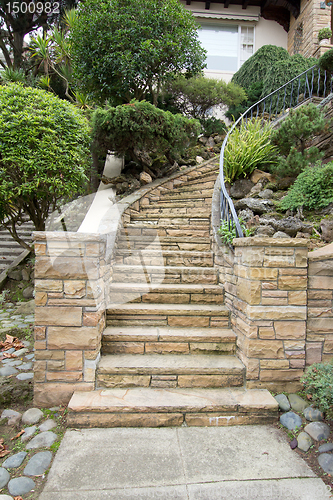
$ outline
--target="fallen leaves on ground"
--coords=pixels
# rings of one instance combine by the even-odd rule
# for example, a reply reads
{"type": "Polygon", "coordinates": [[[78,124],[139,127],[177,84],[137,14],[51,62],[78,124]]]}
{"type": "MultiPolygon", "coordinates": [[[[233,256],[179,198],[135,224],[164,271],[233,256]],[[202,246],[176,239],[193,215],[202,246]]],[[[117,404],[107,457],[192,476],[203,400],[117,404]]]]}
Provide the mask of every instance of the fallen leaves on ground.
{"type": "MultiPolygon", "coordinates": [[[[14,337],[8,334],[6,334],[6,339],[4,342],[0,342],[0,349],[3,351],[9,350],[9,349],[13,348],[16,350],[20,350],[18,349],[24,348],[24,344],[16,337],[14,337]]],[[[6,357],[12,357],[12,355],[6,355],[6,353],[4,353],[5,358],[6,357]]]]}
{"type": "Polygon", "coordinates": [[[22,500],[24,499],[20,496],[16,496],[15,498],[14,496],[14,500],[22,500]]]}
{"type": "Polygon", "coordinates": [[[2,458],[11,453],[7,446],[4,444],[4,440],[2,437],[0,440],[0,458],[2,458]]]}
{"type": "Polygon", "coordinates": [[[12,441],[18,438],[23,434],[24,434],[25,430],[23,430],[25,429],[21,430],[18,434],[11,438],[11,442],[12,441]]]}

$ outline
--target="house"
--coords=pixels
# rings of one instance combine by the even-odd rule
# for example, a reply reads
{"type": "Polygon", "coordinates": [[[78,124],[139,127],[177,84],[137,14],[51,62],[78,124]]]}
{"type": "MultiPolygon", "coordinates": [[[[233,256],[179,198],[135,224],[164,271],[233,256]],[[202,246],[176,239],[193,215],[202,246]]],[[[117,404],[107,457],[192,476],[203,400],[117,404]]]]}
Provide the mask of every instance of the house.
{"type": "Polygon", "coordinates": [[[181,0],[186,9],[190,10],[196,18],[200,26],[199,37],[208,54],[206,75],[230,81],[233,75],[247,59],[263,45],[270,44],[288,49],[290,54],[300,53],[308,57],[313,56],[318,47],[317,37],[319,29],[331,25],[331,8],[319,1],[309,0],[229,0],[204,1],[181,0]]]}

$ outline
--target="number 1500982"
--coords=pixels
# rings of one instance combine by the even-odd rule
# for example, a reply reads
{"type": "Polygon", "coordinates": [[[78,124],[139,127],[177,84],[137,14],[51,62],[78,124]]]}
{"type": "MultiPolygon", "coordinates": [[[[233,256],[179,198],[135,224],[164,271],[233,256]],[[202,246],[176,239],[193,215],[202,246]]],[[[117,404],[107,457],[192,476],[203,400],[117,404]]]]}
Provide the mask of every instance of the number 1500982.
{"type": "Polygon", "coordinates": [[[21,13],[40,14],[44,13],[49,14],[60,14],[59,2],[33,2],[15,1],[13,2],[8,2],[6,5],[8,13],[14,14],[21,13]]]}

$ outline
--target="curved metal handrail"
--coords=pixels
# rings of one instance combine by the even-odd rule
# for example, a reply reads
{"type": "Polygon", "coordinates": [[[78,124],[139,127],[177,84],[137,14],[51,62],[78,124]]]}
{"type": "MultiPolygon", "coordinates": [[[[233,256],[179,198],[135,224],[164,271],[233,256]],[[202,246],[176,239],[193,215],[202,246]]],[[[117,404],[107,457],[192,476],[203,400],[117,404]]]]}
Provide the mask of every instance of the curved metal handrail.
{"type": "Polygon", "coordinates": [[[235,208],[226,188],[224,178],[224,153],[229,137],[240,122],[245,119],[246,121],[254,117],[254,110],[256,109],[255,117],[259,116],[261,107],[262,116],[269,111],[268,122],[272,122],[286,114],[288,109],[296,107],[302,102],[315,96],[324,98],[332,92],[333,83],[331,74],[329,74],[330,81],[328,86],[327,78],[328,74],[326,70],[322,73],[318,65],[314,65],[286,83],[251,106],[237,119],[227,134],[222,144],[220,156],[220,171],[221,193],[220,203],[221,213],[221,221],[227,221],[229,230],[235,228],[237,237],[244,237],[243,233],[235,208]],[[288,85],[290,88],[290,99],[288,108],[286,110],[287,94],[288,85]],[[276,96],[275,113],[272,111],[274,96],[276,96]],[[281,91],[284,91],[283,100],[279,105],[281,91]],[[270,100],[269,107],[265,108],[268,100],[270,100]],[[303,93],[299,92],[304,84],[303,93]],[[294,91],[297,90],[297,94],[294,99],[294,91]],[[315,76],[316,69],[318,73],[318,77],[315,76]],[[299,97],[303,97],[302,101],[299,97]],[[316,87],[317,92],[314,92],[316,87]],[[311,74],[309,79],[309,72],[311,74]]]}

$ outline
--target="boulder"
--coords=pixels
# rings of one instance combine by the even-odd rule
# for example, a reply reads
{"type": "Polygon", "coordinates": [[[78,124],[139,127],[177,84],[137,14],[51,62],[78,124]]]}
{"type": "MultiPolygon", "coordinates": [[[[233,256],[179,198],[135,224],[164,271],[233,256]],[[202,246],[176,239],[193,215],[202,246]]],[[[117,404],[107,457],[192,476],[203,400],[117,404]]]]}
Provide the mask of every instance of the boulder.
{"type": "Polygon", "coordinates": [[[281,424],[290,430],[294,430],[297,427],[301,428],[302,423],[302,419],[295,413],[291,411],[288,412],[281,415],[280,420],[281,424]]]}
{"type": "Polygon", "coordinates": [[[218,144],[222,142],[224,138],[224,137],[220,135],[216,135],[214,138],[215,143],[218,144]]]}
{"type": "Polygon", "coordinates": [[[22,293],[24,298],[27,299],[31,299],[33,298],[34,288],[33,286],[28,286],[28,287],[24,289],[22,293]]]}
{"type": "Polygon", "coordinates": [[[333,242],[333,220],[323,219],[320,223],[321,230],[322,234],[322,238],[325,242],[329,243],[333,242]]]}
{"type": "Polygon", "coordinates": [[[245,197],[251,190],[253,186],[253,184],[250,180],[246,179],[240,179],[236,181],[235,181],[231,187],[230,190],[230,196],[234,199],[240,199],[245,197]]]}
{"type": "Polygon", "coordinates": [[[312,445],[313,443],[313,441],[309,435],[305,432],[301,432],[297,438],[298,446],[299,449],[305,452],[307,452],[312,445]]]}
{"type": "Polygon", "coordinates": [[[204,136],[200,136],[198,139],[199,142],[205,145],[207,142],[208,138],[204,136]]]}
{"type": "Polygon", "coordinates": [[[23,303],[17,306],[15,310],[15,314],[20,315],[24,315],[33,314],[35,309],[35,302],[34,300],[30,300],[30,301],[23,303]]]}
{"type": "Polygon", "coordinates": [[[299,219],[291,216],[286,218],[278,220],[272,220],[271,224],[276,231],[281,231],[289,235],[289,236],[293,237],[300,231],[307,232],[312,234],[312,226],[304,223],[299,219]]]}
{"type": "Polygon", "coordinates": [[[196,156],[196,163],[199,164],[200,164],[204,162],[204,158],[201,156],[196,156]]]}
{"type": "Polygon", "coordinates": [[[273,198],[274,192],[270,189],[264,189],[264,190],[259,192],[258,195],[260,198],[265,199],[271,199],[273,198]]]}
{"type": "Polygon", "coordinates": [[[244,198],[235,202],[235,206],[236,210],[249,209],[253,211],[254,213],[259,215],[272,211],[272,210],[275,205],[273,201],[269,200],[260,200],[252,198],[244,198]]]}
{"type": "Polygon", "coordinates": [[[140,174],[139,178],[142,185],[146,185],[151,183],[152,181],[152,177],[146,172],[142,171],[140,174]]]}
{"type": "Polygon", "coordinates": [[[290,238],[290,236],[284,232],[283,231],[280,231],[276,232],[273,236],[273,238],[290,238]]]}
{"type": "Polygon", "coordinates": [[[245,209],[238,212],[238,218],[244,220],[242,221],[246,222],[254,217],[254,213],[250,210],[249,209],[245,209]]]}
{"type": "Polygon", "coordinates": [[[312,422],[305,427],[304,430],[307,433],[315,440],[318,441],[323,440],[328,438],[330,434],[330,427],[326,424],[322,422],[319,422],[315,421],[317,422],[312,422]]]}
{"type": "Polygon", "coordinates": [[[213,137],[209,137],[208,140],[207,140],[205,145],[207,146],[205,147],[215,147],[215,143],[216,144],[214,139],[213,137]]]}
{"type": "Polygon", "coordinates": [[[272,237],[275,232],[275,230],[271,227],[273,226],[265,225],[263,226],[259,226],[256,231],[256,235],[259,236],[265,236],[272,237]]]}
{"type": "Polygon", "coordinates": [[[275,400],[278,402],[279,406],[279,407],[282,411],[286,411],[286,412],[290,410],[290,404],[288,399],[286,395],[284,394],[279,394],[275,396],[275,400]]]}
{"type": "Polygon", "coordinates": [[[258,169],[255,169],[252,174],[250,178],[253,183],[256,184],[260,179],[264,178],[268,179],[269,182],[273,181],[273,175],[266,172],[264,172],[258,169]]]}

